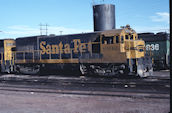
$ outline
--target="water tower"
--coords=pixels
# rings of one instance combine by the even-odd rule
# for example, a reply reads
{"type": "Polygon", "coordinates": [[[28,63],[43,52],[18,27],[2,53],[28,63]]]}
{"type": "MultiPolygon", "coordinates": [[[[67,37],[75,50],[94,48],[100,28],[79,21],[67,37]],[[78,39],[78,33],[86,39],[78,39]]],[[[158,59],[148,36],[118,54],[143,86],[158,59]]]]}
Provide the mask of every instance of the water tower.
{"type": "Polygon", "coordinates": [[[98,5],[93,5],[93,11],[94,27],[94,31],[101,31],[114,29],[116,28],[115,17],[115,5],[111,4],[96,4],[98,5]]]}

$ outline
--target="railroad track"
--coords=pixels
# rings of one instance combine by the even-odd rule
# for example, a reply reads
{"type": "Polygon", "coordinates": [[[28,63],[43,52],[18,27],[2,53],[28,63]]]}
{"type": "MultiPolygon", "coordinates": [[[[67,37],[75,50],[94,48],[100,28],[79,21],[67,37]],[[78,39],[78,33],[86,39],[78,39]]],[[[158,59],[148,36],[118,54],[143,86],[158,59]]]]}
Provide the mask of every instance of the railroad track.
{"type": "Polygon", "coordinates": [[[133,85],[137,85],[135,84],[142,86],[140,85],[149,86],[157,85],[160,86],[169,85],[170,83],[170,79],[166,78],[145,78],[141,79],[137,78],[128,79],[114,78],[100,78],[84,77],[85,76],[77,77],[73,77],[67,78],[69,77],[48,76],[42,76],[44,77],[36,76],[15,76],[15,75],[12,77],[0,77],[0,82],[31,82],[49,83],[68,82],[78,84],[76,83],[82,84],[80,83],[85,84],[83,83],[91,84],[114,85],[127,85],[125,84],[133,85]]]}
{"type": "Polygon", "coordinates": [[[66,90],[58,90],[42,88],[23,86],[5,85],[5,87],[0,84],[0,89],[1,91],[5,91],[22,92],[27,92],[31,94],[40,93],[46,93],[50,94],[51,93],[55,94],[76,95],[93,96],[104,96],[115,97],[119,97],[136,98],[145,98],[162,99],[168,99],[170,98],[169,94],[160,94],[162,93],[158,94],[154,93],[137,92],[125,91],[125,93],[122,91],[112,91],[114,92],[110,91],[82,91],[66,90]]]}
{"type": "Polygon", "coordinates": [[[155,79],[156,80],[138,79],[120,79],[111,79],[113,80],[105,79],[92,79],[88,78],[74,79],[56,79],[42,78],[38,78],[32,77],[34,78],[9,78],[11,79],[4,78],[0,78],[0,82],[7,83],[29,83],[46,84],[56,85],[60,84],[77,85],[95,86],[97,87],[100,86],[107,87],[111,86],[116,87],[121,87],[125,86],[125,87],[129,86],[138,87],[149,87],[160,88],[167,87],[168,89],[170,82],[171,81],[167,79],[163,80],[159,80],[155,79]]]}
{"type": "MultiPolygon", "coordinates": [[[[13,88],[9,90],[12,90],[18,87],[18,90],[23,89],[39,89],[45,91],[45,90],[49,90],[58,91],[56,90],[64,91],[69,90],[71,91],[67,93],[69,93],[73,91],[88,91],[86,92],[93,91],[113,92],[133,93],[152,94],[163,94],[168,95],[170,92],[170,80],[168,79],[158,79],[152,78],[154,79],[149,78],[141,79],[136,78],[134,79],[127,79],[107,78],[103,78],[81,77],[57,77],[51,76],[47,77],[47,76],[42,77],[34,76],[28,76],[18,77],[12,76],[14,77],[0,77],[0,90],[7,90],[8,92],[8,88],[13,88]]],[[[21,90],[24,91],[26,90],[21,90]]]]}

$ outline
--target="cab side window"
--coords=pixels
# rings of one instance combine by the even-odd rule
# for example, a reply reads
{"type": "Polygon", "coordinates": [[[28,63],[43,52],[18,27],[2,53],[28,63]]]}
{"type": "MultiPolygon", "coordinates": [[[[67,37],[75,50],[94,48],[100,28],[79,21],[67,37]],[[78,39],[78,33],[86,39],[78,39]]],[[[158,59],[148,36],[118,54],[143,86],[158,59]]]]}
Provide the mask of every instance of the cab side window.
{"type": "Polygon", "coordinates": [[[135,40],[137,40],[137,37],[135,35],[135,40]]]}
{"type": "Polygon", "coordinates": [[[131,35],[130,38],[130,40],[133,40],[133,35],[131,35]]]}
{"type": "Polygon", "coordinates": [[[107,37],[103,36],[102,39],[102,44],[113,44],[113,37],[107,37]]]}
{"type": "Polygon", "coordinates": [[[129,38],[128,35],[125,35],[125,37],[128,41],[129,38]]]}
{"type": "Polygon", "coordinates": [[[125,37],[121,36],[121,43],[124,43],[124,38],[125,37]]]}
{"type": "Polygon", "coordinates": [[[116,36],[116,43],[119,43],[119,36],[116,36]]]}

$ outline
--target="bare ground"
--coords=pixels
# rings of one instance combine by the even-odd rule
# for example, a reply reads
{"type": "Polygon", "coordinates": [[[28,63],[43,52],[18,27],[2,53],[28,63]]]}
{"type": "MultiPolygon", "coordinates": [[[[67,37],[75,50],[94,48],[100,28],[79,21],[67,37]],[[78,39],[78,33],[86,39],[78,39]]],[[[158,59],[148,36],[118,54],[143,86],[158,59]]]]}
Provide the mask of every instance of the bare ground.
{"type": "Polygon", "coordinates": [[[0,113],[168,113],[170,110],[170,100],[168,99],[152,99],[144,98],[140,99],[124,97],[114,97],[94,96],[87,96],[75,95],[55,94],[36,93],[32,92],[18,92],[0,91],[0,113]]]}
{"type": "MultiPolygon", "coordinates": [[[[0,90],[0,113],[168,113],[170,110],[170,99],[145,98],[120,97],[100,96],[73,95],[49,93],[44,93],[26,92],[6,91],[0,90]]],[[[158,72],[154,72],[154,76],[165,77],[169,77],[169,71],[162,71],[158,72]]]]}

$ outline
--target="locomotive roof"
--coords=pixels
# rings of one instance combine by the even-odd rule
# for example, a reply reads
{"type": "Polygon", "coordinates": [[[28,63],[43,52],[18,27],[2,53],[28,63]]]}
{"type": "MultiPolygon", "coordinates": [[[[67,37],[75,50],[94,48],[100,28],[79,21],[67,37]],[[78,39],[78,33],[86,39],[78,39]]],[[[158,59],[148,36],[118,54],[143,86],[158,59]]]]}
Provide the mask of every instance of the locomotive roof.
{"type": "Polygon", "coordinates": [[[135,32],[134,30],[124,28],[122,29],[115,29],[103,31],[97,31],[93,32],[81,33],[71,34],[57,35],[51,35],[53,36],[49,35],[48,36],[44,35],[38,35],[34,36],[20,37],[19,37],[15,39],[20,39],[29,38],[30,39],[40,37],[44,38],[45,37],[49,37],[62,36],[62,37],[65,36],[81,35],[84,34],[101,34],[105,35],[118,34],[122,33],[122,31],[127,32],[131,32],[131,31],[135,32]],[[126,31],[128,30],[132,30],[130,31],[126,31]]]}
{"type": "Polygon", "coordinates": [[[101,34],[120,34],[121,33],[123,29],[111,29],[113,30],[109,30],[101,32],[101,34]]]}
{"type": "Polygon", "coordinates": [[[0,41],[9,40],[13,40],[15,39],[8,38],[6,39],[0,39],[0,41]]]}
{"type": "Polygon", "coordinates": [[[103,31],[100,31],[100,33],[106,35],[117,34],[121,34],[122,32],[127,33],[136,33],[133,29],[125,27],[126,28],[119,29],[115,29],[103,31]]]}
{"type": "Polygon", "coordinates": [[[138,35],[168,35],[170,33],[164,32],[160,32],[156,33],[150,32],[144,32],[142,33],[138,33],[138,35]]]}
{"type": "Polygon", "coordinates": [[[169,34],[165,32],[161,32],[154,34],[155,33],[151,34],[153,33],[150,34],[144,33],[140,33],[139,32],[138,37],[146,41],[151,41],[149,42],[154,41],[164,41],[169,40],[169,34]]]}

